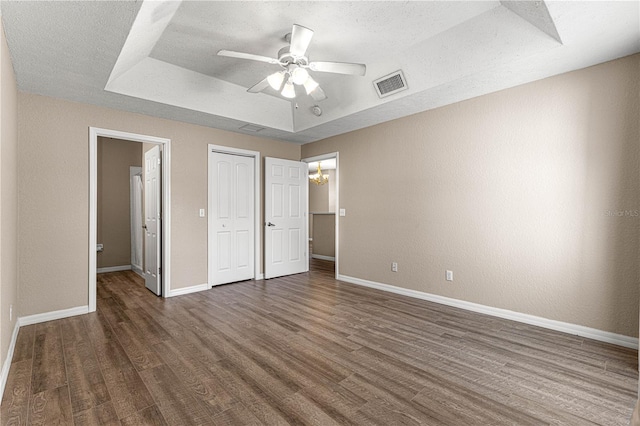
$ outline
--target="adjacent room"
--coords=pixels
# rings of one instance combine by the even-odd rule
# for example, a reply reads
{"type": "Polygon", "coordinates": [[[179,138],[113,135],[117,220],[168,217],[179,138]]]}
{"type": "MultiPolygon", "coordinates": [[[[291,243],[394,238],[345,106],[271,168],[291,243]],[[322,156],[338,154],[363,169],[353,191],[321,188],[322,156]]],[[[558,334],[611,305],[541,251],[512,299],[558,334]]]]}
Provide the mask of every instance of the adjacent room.
{"type": "Polygon", "coordinates": [[[640,283],[640,4],[636,1],[290,1],[1,1],[0,8],[0,424],[127,425],[629,425],[640,426],[638,354],[640,283]]]}

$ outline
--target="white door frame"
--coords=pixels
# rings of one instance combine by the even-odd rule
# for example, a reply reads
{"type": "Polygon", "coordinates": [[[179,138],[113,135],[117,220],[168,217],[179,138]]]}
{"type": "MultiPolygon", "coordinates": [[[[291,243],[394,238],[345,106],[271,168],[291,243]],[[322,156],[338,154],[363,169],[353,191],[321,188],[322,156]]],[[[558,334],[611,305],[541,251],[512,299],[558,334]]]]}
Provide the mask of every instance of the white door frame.
{"type": "MultiPolygon", "coordinates": [[[[308,163],[324,160],[335,158],[336,160],[335,185],[335,202],[336,206],[335,219],[335,278],[338,279],[339,275],[339,212],[340,208],[339,187],[339,152],[329,153],[301,159],[301,161],[308,163]]],[[[309,211],[308,201],[309,203],[309,197],[307,197],[307,211],[309,211]]],[[[309,215],[308,213],[307,218],[307,226],[308,228],[309,215]]],[[[308,257],[312,256],[310,252],[308,257]]]]}
{"type": "MultiPolygon", "coordinates": [[[[260,198],[261,192],[260,188],[261,176],[260,171],[261,157],[260,152],[212,144],[208,144],[207,158],[209,159],[209,154],[212,150],[221,153],[254,158],[254,262],[254,280],[261,280],[264,276],[260,271],[261,258],[260,254],[261,244],[261,233],[262,227],[260,226],[261,216],[261,207],[260,198]]],[[[212,222],[214,219],[211,214],[211,210],[209,207],[211,204],[210,191],[207,187],[208,201],[207,199],[208,241],[207,263],[208,273],[208,288],[212,287],[213,279],[213,268],[211,264],[211,258],[210,254],[214,252],[214,239],[212,222]]],[[[208,172],[207,181],[209,185],[211,178],[208,172]]],[[[208,170],[210,169],[208,164],[208,170]]]]}
{"type": "Polygon", "coordinates": [[[169,297],[171,290],[170,280],[171,274],[171,184],[171,139],[98,128],[89,126],[89,239],[88,243],[89,269],[88,283],[89,291],[89,312],[94,312],[96,308],[96,270],[97,216],[97,149],[98,137],[105,137],[144,143],[158,144],[162,145],[162,246],[163,250],[162,259],[162,297],[169,297]]]}

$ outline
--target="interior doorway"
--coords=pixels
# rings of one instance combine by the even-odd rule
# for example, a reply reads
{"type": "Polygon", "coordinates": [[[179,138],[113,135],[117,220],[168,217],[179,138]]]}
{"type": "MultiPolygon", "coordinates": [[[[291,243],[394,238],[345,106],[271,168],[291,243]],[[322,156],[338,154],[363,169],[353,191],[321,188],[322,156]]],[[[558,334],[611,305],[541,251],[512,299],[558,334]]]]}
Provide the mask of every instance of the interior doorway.
{"type": "Polygon", "coordinates": [[[309,166],[309,203],[308,207],[309,215],[309,261],[311,267],[326,270],[333,268],[337,279],[339,268],[339,238],[339,159],[338,151],[303,159],[309,166]]]}
{"type": "Polygon", "coordinates": [[[98,190],[98,138],[116,139],[121,141],[140,142],[146,144],[156,145],[160,148],[159,153],[155,161],[159,161],[162,173],[157,175],[158,183],[158,211],[157,222],[159,241],[158,249],[157,280],[158,285],[157,290],[163,297],[169,297],[171,292],[170,282],[171,226],[171,194],[170,187],[171,165],[171,147],[169,139],[105,129],[90,127],[89,132],[89,237],[88,247],[89,261],[89,312],[96,311],[97,238],[98,190]]]}

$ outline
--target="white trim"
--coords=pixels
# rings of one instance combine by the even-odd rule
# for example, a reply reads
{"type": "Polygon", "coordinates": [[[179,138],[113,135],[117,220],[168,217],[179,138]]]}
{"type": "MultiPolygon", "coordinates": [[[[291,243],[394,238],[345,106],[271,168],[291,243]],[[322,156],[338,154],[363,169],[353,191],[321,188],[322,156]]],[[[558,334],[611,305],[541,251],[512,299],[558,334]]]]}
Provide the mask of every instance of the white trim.
{"type": "Polygon", "coordinates": [[[371,281],[343,275],[339,275],[338,280],[354,284],[377,289],[458,308],[532,325],[613,344],[638,350],[638,338],[618,334],[575,324],[558,321],[527,314],[446,297],[371,281]]]}
{"type": "Polygon", "coordinates": [[[20,327],[24,326],[70,317],[90,313],[88,305],[84,305],[86,306],[81,306],[55,311],[21,317],[18,320],[20,327]]]}
{"type": "Polygon", "coordinates": [[[311,258],[323,260],[330,261],[334,261],[335,263],[335,257],[328,256],[316,254],[311,253],[311,258]]]}
{"type": "Polygon", "coordinates": [[[2,400],[11,365],[17,339],[20,327],[33,324],[70,317],[89,313],[89,305],[77,307],[56,311],[20,317],[16,321],[5,361],[3,364],[0,374],[0,400],[2,400]]]}
{"type": "Polygon", "coordinates": [[[9,347],[7,352],[7,356],[3,364],[2,369],[0,373],[0,401],[2,400],[12,361],[20,325],[18,319],[15,323],[9,347]]]}
{"type": "MultiPolygon", "coordinates": [[[[212,144],[208,144],[207,159],[209,163],[209,154],[213,149],[217,152],[254,158],[254,241],[254,280],[262,279],[263,274],[259,272],[261,261],[261,233],[262,227],[260,223],[261,215],[261,155],[259,151],[255,151],[229,147],[212,144]]],[[[213,238],[211,225],[212,221],[211,212],[209,196],[210,192],[208,186],[210,179],[209,173],[207,173],[207,192],[208,196],[207,205],[208,241],[207,246],[208,250],[207,257],[208,281],[210,287],[212,287],[213,279],[213,273],[209,256],[212,251],[213,238]]],[[[207,162],[207,170],[209,170],[209,165],[207,162]]]]}
{"type": "Polygon", "coordinates": [[[264,274],[262,273],[260,273],[256,275],[255,280],[263,280],[264,278],[264,274]]]}
{"type": "Polygon", "coordinates": [[[99,273],[104,273],[122,271],[131,270],[133,269],[131,265],[122,265],[118,266],[106,267],[98,268],[96,269],[96,273],[101,274],[99,273]]]}
{"type": "Polygon", "coordinates": [[[88,246],[89,260],[89,270],[88,285],[89,289],[88,312],[94,312],[96,308],[96,247],[97,225],[97,141],[99,136],[137,142],[157,144],[162,145],[162,210],[163,214],[162,229],[163,240],[162,245],[163,249],[162,270],[162,294],[167,296],[171,291],[171,178],[171,143],[170,139],[99,128],[89,126],[89,242],[88,246]]]}
{"type": "Polygon", "coordinates": [[[340,276],[339,271],[339,221],[340,198],[339,181],[340,183],[339,174],[339,151],[329,153],[301,159],[301,161],[308,163],[327,159],[336,158],[335,178],[336,182],[335,191],[335,206],[337,211],[335,213],[335,255],[334,259],[335,263],[335,278],[339,279],[340,276]]]}
{"type": "Polygon", "coordinates": [[[145,278],[144,273],[141,269],[139,269],[136,267],[132,265],[131,268],[132,271],[144,279],[145,278]]]}
{"type": "Polygon", "coordinates": [[[203,291],[208,290],[210,287],[207,282],[203,284],[201,284],[172,290],[168,297],[173,297],[203,291]]]}

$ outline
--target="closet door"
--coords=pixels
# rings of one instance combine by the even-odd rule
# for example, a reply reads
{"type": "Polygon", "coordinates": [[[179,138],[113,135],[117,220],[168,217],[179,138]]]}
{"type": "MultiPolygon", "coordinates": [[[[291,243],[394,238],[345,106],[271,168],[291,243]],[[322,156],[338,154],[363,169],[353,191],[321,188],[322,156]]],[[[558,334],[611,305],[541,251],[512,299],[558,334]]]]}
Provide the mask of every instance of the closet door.
{"type": "Polygon", "coordinates": [[[209,154],[209,222],[210,236],[213,240],[210,245],[209,262],[211,273],[210,278],[212,286],[245,280],[254,278],[254,199],[254,158],[212,151],[209,154]]]}

